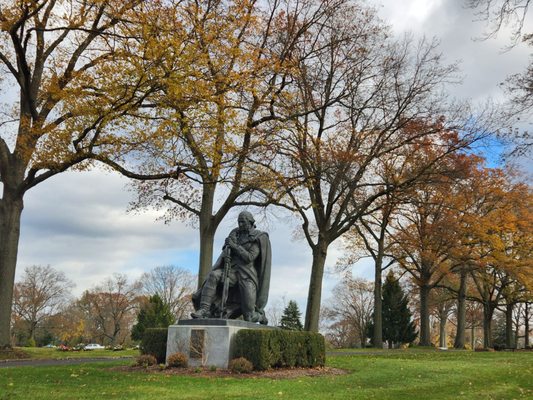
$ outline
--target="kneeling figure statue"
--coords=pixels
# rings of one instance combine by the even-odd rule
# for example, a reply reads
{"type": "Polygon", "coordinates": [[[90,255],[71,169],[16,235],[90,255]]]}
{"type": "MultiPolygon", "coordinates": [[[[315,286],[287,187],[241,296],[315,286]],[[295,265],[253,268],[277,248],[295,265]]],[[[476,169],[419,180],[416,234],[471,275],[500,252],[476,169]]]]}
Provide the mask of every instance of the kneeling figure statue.
{"type": "Polygon", "coordinates": [[[217,260],[202,286],[192,297],[195,312],[190,315],[194,318],[212,318],[235,319],[242,316],[245,321],[258,322],[265,325],[268,323],[264,310],[267,303],[270,279],[271,261],[271,248],[268,233],[255,229],[255,221],[251,213],[244,211],[238,215],[238,228],[232,230],[225,242],[222,253],[217,260]]]}

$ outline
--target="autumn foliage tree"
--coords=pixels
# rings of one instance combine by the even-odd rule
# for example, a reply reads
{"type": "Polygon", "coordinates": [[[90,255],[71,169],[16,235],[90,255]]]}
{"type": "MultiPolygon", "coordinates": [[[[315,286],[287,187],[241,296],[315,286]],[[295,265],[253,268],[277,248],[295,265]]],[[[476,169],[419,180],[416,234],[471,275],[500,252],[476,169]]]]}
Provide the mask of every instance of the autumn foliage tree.
{"type": "Polygon", "coordinates": [[[139,285],[130,283],[125,275],[115,274],[114,276],[105,280],[104,282],[90,290],[85,291],[81,297],[77,302],[77,306],[82,312],[85,323],[85,328],[90,338],[94,340],[111,345],[122,344],[129,338],[131,328],[134,322],[136,311],[139,306],[139,285]]]}
{"type": "Polygon", "coordinates": [[[103,1],[43,0],[34,1],[2,0],[0,4],[0,51],[1,89],[9,105],[0,122],[0,178],[2,194],[0,198],[0,347],[9,346],[9,324],[20,231],[20,220],[24,204],[24,195],[32,188],[53,176],[75,166],[82,167],[91,154],[97,152],[98,144],[106,141],[103,132],[110,121],[126,113],[130,105],[139,102],[134,94],[135,89],[146,77],[135,78],[118,74],[121,66],[116,61],[118,40],[122,40],[121,33],[129,18],[128,14],[142,2],[138,0],[103,1]],[[16,93],[13,98],[9,87],[13,87],[16,93]]]}
{"type": "Polygon", "coordinates": [[[14,319],[18,319],[25,322],[29,340],[35,341],[35,334],[38,327],[40,326],[49,318],[60,312],[62,308],[66,305],[69,299],[70,292],[74,285],[71,281],[67,279],[64,273],[57,271],[49,266],[32,266],[26,268],[20,281],[15,284],[13,304],[13,314],[14,319]]]}
{"type": "MultiPolygon", "coordinates": [[[[442,284],[443,280],[451,273],[458,261],[452,257],[461,245],[459,238],[460,232],[460,216],[457,205],[458,194],[463,188],[460,183],[468,176],[470,170],[477,162],[477,158],[466,156],[462,154],[451,154],[441,160],[440,171],[428,180],[419,182],[410,193],[410,199],[401,209],[395,223],[395,240],[393,253],[401,268],[408,273],[419,290],[420,302],[419,306],[420,320],[420,344],[424,346],[431,346],[430,327],[430,294],[433,289],[442,284]]],[[[425,150],[431,152],[428,146],[425,150]]]]}
{"type": "Polygon", "coordinates": [[[485,347],[492,347],[492,335],[491,324],[494,312],[504,301],[507,307],[509,330],[511,323],[512,309],[521,292],[526,293],[531,287],[532,266],[531,261],[532,237],[533,227],[531,213],[531,190],[527,185],[510,182],[502,171],[495,170],[492,175],[492,190],[498,190],[499,194],[490,206],[490,210],[478,222],[471,232],[471,237],[475,244],[471,249],[475,256],[475,266],[470,273],[476,288],[471,297],[483,305],[484,316],[483,321],[485,347]]]}
{"type": "Polygon", "coordinates": [[[156,2],[147,7],[139,30],[142,34],[139,49],[130,51],[131,65],[139,58],[138,69],[133,68],[131,74],[154,76],[154,85],[148,89],[142,110],[132,117],[128,134],[123,137],[119,146],[127,157],[117,157],[108,164],[128,176],[139,179],[133,184],[138,194],[134,208],[154,207],[163,210],[166,222],[175,219],[190,221],[199,228],[200,244],[198,286],[203,283],[212,266],[214,237],[217,227],[233,207],[249,205],[266,205],[270,201],[261,195],[262,186],[254,159],[262,159],[262,149],[272,131],[269,123],[280,118],[278,110],[280,100],[291,80],[289,74],[297,61],[293,55],[293,48],[310,26],[317,23],[332,5],[320,2],[306,1],[295,3],[274,0],[264,2],[244,0],[229,1],[211,0],[203,2],[191,1],[156,2]],[[166,180],[146,181],[143,175],[168,173],[166,180]]]}
{"type": "MultiPolygon", "coordinates": [[[[311,249],[313,256],[306,314],[305,330],[317,331],[318,326],[323,274],[329,246],[349,230],[371,207],[373,202],[393,190],[413,182],[428,166],[420,164],[400,180],[388,185],[380,179],[381,160],[399,154],[422,138],[435,135],[455,124],[456,119],[438,121],[444,110],[445,100],[439,97],[439,88],[453,76],[455,66],[445,64],[436,52],[435,43],[427,42],[416,44],[408,39],[396,42],[389,39],[387,28],[379,20],[374,12],[357,3],[347,2],[335,8],[327,22],[310,31],[309,35],[315,39],[302,42],[297,49],[298,54],[313,54],[298,65],[295,75],[297,87],[287,105],[290,110],[298,109],[301,116],[290,119],[281,129],[278,138],[275,181],[282,185],[287,196],[283,203],[299,216],[304,237],[311,249]],[[418,121],[423,121],[416,130],[412,125],[418,121]]],[[[443,145],[442,152],[451,150],[443,145]]]]}

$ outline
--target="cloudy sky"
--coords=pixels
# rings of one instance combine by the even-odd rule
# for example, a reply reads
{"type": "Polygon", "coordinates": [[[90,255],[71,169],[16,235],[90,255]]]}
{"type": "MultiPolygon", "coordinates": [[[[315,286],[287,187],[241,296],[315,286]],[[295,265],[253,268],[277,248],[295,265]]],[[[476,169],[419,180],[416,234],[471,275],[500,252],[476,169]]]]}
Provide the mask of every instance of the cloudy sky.
{"type": "MultiPolygon", "coordinates": [[[[126,212],[132,194],[127,190],[127,180],[113,173],[95,170],[90,172],[64,173],[31,190],[27,195],[23,217],[17,274],[20,278],[24,267],[35,264],[50,265],[63,272],[77,284],[72,293],[79,295],[82,291],[95,285],[115,272],[127,274],[132,280],[138,278],[142,272],[159,265],[174,264],[197,272],[198,236],[196,230],[178,221],[166,225],[158,221],[156,212],[136,214],[126,212]]],[[[475,41],[486,29],[484,22],[476,22],[472,10],[463,8],[461,0],[377,0],[368,2],[377,6],[382,17],[392,25],[394,33],[400,35],[410,30],[416,37],[424,35],[440,39],[442,52],[449,62],[460,61],[464,82],[453,89],[455,96],[481,103],[489,97],[502,101],[504,94],[499,85],[507,76],[524,70],[527,64],[529,51],[525,46],[518,46],[507,52],[502,51],[509,40],[508,32],[502,32],[495,40],[475,41]]],[[[293,239],[294,222],[286,215],[280,213],[266,221],[259,221],[258,228],[270,232],[273,248],[273,265],[270,298],[270,303],[279,306],[290,299],[295,299],[304,312],[310,272],[311,257],[310,250],[304,241],[293,239]]],[[[329,271],[325,278],[323,299],[327,300],[338,278],[332,269],[341,253],[340,248],[333,248],[328,255],[327,265],[329,271]]],[[[229,230],[235,225],[236,213],[232,213],[220,228],[216,237],[215,248],[219,250],[229,230]]],[[[352,269],[354,274],[366,278],[372,278],[371,263],[363,261],[352,269]]]]}

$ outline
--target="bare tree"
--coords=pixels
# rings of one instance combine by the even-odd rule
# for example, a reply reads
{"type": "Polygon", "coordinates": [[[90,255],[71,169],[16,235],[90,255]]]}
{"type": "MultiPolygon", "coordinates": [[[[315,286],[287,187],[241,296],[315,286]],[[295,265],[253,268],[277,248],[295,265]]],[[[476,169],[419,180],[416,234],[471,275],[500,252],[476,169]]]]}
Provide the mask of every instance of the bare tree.
{"type": "Polygon", "coordinates": [[[65,274],[54,269],[50,266],[32,266],[26,268],[21,280],[15,284],[14,290],[13,309],[14,317],[24,321],[27,327],[30,339],[35,341],[35,334],[36,330],[43,321],[57,313],[69,300],[70,294],[70,290],[75,286],[73,282],[66,278],[65,274]]]}
{"type": "Polygon", "coordinates": [[[175,265],[170,265],[166,266],[159,266],[143,274],[139,282],[142,288],[142,292],[150,296],[158,294],[164,304],[168,305],[171,311],[177,320],[187,318],[192,309],[191,296],[195,289],[195,285],[196,277],[188,271],[175,265]]]}
{"type": "Polygon", "coordinates": [[[490,25],[489,30],[486,35],[486,38],[494,37],[504,26],[510,26],[512,30],[511,36],[512,44],[515,45],[523,39],[523,30],[531,3],[531,0],[467,0],[466,3],[468,7],[475,9],[478,17],[483,20],[487,21],[490,25]]]}
{"type": "Polygon", "coordinates": [[[265,310],[267,318],[269,322],[269,325],[274,326],[279,326],[281,321],[281,317],[283,313],[283,309],[285,308],[285,304],[286,302],[284,297],[282,298],[277,298],[274,302],[270,302],[265,310]]]}
{"type": "Polygon", "coordinates": [[[434,289],[430,297],[430,306],[431,312],[439,323],[439,347],[443,348],[447,348],[447,322],[453,311],[456,304],[455,294],[447,289],[438,287],[434,289]]]}
{"type": "MultiPolygon", "coordinates": [[[[521,42],[525,42],[528,46],[533,46],[533,33],[524,31],[527,20],[531,15],[530,8],[532,0],[466,0],[467,6],[476,10],[476,15],[482,20],[486,21],[489,26],[488,30],[483,39],[488,39],[496,36],[503,27],[509,27],[511,31],[511,42],[507,50],[511,49],[521,42]]],[[[527,122],[533,107],[533,62],[530,63],[524,72],[508,76],[506,83],[506,88],[510,96],[511,108],[507,113],[505,120],[518,124],[524,115],[527,122]]],[[[530,132],[512,128],[509,133],[514,140],[515,148],[511,151],[510,156],[523,156],[529,154],[533,145],[530,132]]]]}
{"type": "MultiPolygon", "coordinates": [[[[372,322],[374,309],[373,296],[373,283],[357,278],[353,278],[350,274],[346,274],[341,281],[333,290],[333,296],[328,302],[325,312],[329,319],[333,321],[328,327],[329,335],[344,337],[344,340],[351,337],[357,339],[359,347],[365,347],[368,328],[372,322]],[[350,334],[347,331],[351,330],[354,333],[350,334]]],[[[342,342],[339,337],[337,341],[342,342]]]]}
{"type": "Polygon", "coordinates": [[[138,283],[130,284],[126,276],[119,274],[114,274],[112,278],[109,278],[102,283],[91,290],[85,291],[82,296],[78,301],[78,307],[83,311],[85,320],[92,338],[111,345],[124,342],[129,336],[131,327],[134,322],[138,305],[138,299],[140,288],[138,283]]]}

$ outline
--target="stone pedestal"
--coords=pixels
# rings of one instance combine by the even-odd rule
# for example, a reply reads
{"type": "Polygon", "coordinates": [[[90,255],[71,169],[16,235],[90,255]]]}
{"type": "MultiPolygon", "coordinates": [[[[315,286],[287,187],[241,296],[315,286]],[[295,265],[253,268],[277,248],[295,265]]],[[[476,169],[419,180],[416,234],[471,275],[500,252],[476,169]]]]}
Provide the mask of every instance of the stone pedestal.
{"type": "Polygon", "coordinates": [[[169,326],[167,344],[166,357],[177,352],[181,352],[189,357],[189,366],[193,367],[202,366],[215,366],[218,368],[227,368],[229,362],[232,358],[233,350],[233,337],[240,329],[276,329],[274,328],[240,320],[208,319],[193,319],[191,320],[180,320],[177,325],[173,325],[169,326]]]}

